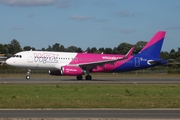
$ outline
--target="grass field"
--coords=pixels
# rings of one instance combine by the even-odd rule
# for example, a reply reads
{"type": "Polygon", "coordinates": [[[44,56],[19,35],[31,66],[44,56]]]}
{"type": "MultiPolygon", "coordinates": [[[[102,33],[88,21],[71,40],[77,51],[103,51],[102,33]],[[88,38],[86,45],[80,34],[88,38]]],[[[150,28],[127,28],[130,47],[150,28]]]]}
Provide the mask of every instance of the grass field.
{"type": "Polygon", "coordinates": [[[0,84],[0,108],[136,108],[180,108],[180,84],[167,84],[163,85],[159,84],[158,85],[154,84],[145,85],[145,84],[105,84],[0,84]]]}
{"type": "MultiPolygon", "coordinates": [[[[133,108],[137,109],[142,108],[180,108],[180,84],[7,84],[3,83],[5,84],[0,84],[0,108],[133,108]]],[[[160,73],[154,74],[117,74],[107,73],[105,74],[101,73],[95,74],[92,74],[93,78],[103,77],[106,78],[135,78],[133,77],[140,78],[180,78],[180,74],[158,74],[160,73]]],[[[71,78],[75,79],[74,75],[70,77],[66,76],[51,76],[48,74],[32,74],[31,77],[38,78],[42,77],[47,78],[71,78]]],[[[0,74],[0,78],[13,78],[14,77],[25,78],[26,73],[22,74],[0,74]]]]}

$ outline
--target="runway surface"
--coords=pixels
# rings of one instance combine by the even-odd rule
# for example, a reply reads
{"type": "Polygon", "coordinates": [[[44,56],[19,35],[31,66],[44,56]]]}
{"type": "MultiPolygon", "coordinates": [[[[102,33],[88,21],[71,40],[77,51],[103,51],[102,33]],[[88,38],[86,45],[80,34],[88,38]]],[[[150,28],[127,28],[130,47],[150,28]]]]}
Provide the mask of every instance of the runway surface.
{"type": "Polygon", "coordinates": [[[156,109],[150,110],[143,109],[139,110],[118,110],[114,109],[110,110],[106,109],[105,110],[99,109],[101,110],[96,109],[92,110],[84,109],[75,109],[70,110],[71,109],[67,110],[0,110],[0,118],[124,118],[131,119],[129,118],[147,119],[180,119],[180,111],[179,109],[165,110],[160,110],[156,109]]]}
{"type": "Polygon", "coordinates": [[[52,83],[59,84],[57,83],[64,84],[62,83],[71,84],[81,83],[96,84],[104,84],[113,83],[130,84],[180,84],[180,78],[96,78],[92,80],[77,80],[74,78],[69,78],[63,77],[65,78],[32,78],[29,80],[24,79],[26,78],[0,78],[0,83],[5,83],[22,84],[26,84],[30,83],[35,84],[40,83],[38,84],[48,83],[52,83]]]}
{"type": "MultiPolygon", "coordinates": [[[[141,110],[137,109],[133,110],[125,109],[124,110],[120,109],[70,109],[50,110],[1,110],[0,108],[0,118],[116,118],[135,119],[133,118],[140,119],[180,119],[180,109],[145,109],[141,110]]],[[[33,84],[45,84],[49,83],[54,84],[77,84],[81,83],[86,84],[84,83],[93,84],[106,84],[111,83],[111,84],[115,83],[126,84],[180,84],[180,78],[99,78],[91,80],[77,80],[74,78],[65,78],[67,77],[61,78],[53,78],[47,77],[49,78],[32,78],[29,80],[24,79],[26,78],[0,78],[0,83],[3,84],[33,84]]]]}

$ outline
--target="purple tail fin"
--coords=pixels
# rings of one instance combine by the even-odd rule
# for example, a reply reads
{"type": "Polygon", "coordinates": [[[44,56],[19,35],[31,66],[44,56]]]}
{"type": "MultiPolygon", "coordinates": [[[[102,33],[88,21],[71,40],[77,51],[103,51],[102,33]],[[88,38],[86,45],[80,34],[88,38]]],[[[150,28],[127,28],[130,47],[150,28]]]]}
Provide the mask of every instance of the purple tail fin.
{"type": "Polygon", "coordinates": [[[164,39],[166,32],[164,31],[158,31],[152,38],[144,47],[139,53],[139,54],[144,55],[153,56],[151,57],[158,58],[159,57],[161,50],[164,39]]]}

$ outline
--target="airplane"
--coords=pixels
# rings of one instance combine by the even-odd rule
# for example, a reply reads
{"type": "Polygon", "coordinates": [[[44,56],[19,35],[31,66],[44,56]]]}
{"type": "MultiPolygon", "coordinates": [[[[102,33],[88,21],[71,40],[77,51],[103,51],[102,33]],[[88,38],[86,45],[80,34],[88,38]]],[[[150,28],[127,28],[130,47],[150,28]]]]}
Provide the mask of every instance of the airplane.
{"type": "Polygon", "coordinates": [[[24,51],[16,53],[14,56],[6,60],[6,63],[9,65],[21,68],[27,68],[28,70],[26,78],[28,80],[30,79],[30,75],[31,69],[45,69],[49,70],[49,74],[52,75],[59,75],[76,76],[77,81],[78,80],[82,80],[84,74],[86,80],[91,80],[92,78],[93,77],[89,74],[92,72],[123,72],[136,70],[143,69],[156,66],[159,65],[166,64],[167,60],[160,58],[159,57],[161,49],[164,39],[166,32],[164,31],[158,31],[142,49],[138,54],[132,55],[132,53],[134,49],[134,47],[132,47],[126,55],[112,54],[108,54],[100,53],[102,54],[87,53],[89,52],[83,53],[64,52],[36,51],[24,51]]]}

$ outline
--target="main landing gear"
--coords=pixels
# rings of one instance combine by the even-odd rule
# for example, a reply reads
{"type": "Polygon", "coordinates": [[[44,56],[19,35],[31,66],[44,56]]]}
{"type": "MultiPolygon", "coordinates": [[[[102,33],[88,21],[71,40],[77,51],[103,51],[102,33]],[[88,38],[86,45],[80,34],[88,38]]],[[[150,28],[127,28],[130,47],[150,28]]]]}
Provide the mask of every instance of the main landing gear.
{"type": "MultiPolygon", "coordinates": [[[[92,80],[92,77],[89,73],[89,69],[86,69],[86,73],[87,75],[85,77],[86,80],[92,80]]],[[[78,75],[77,77],[76,75],[77,80],[82,80],[83,78],[83,76],[82,75],[78,75]]]]}
{"type": "MultiPolygon", "coordinates": [[[[85,78],[87,80],[92,80],[92,76],[90,75],[86,75],[85,78]]],[[[82,80],[83,78],[83,76],[82,75],[78,75],[77,77],[76,75],[77,80],[82,80]]]]}
{"type": "Polygon", "coordinates": [[[90,75],[86,75],[85,78],[87,80],[92,80],[92,76],[90,75]]]}
{"type": "Polygon", "coordinates": [[[31,70],[29,68],[27,74],[26,79],[29,80],[30,78],[30,74],[31,70]]]}

